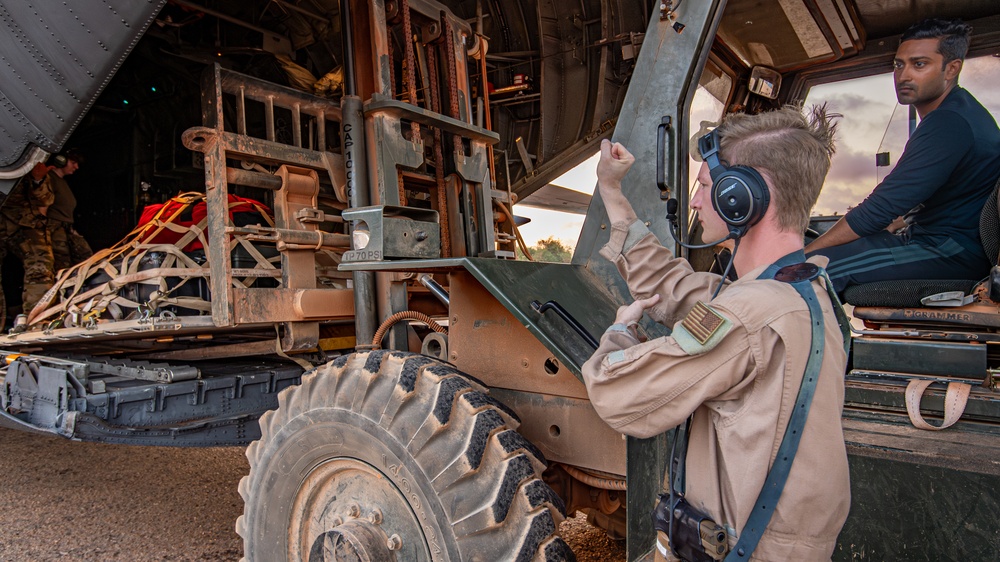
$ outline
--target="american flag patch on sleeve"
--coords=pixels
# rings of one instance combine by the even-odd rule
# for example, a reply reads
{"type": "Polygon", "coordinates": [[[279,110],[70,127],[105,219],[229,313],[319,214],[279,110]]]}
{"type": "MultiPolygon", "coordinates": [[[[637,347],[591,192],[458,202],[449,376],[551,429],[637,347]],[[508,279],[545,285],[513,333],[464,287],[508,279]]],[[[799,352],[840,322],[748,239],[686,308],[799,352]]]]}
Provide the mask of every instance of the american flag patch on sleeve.
{"type": "Polygon", "coordinates": [[[709,306],[699,301],[683,320],[677,323],[672,334],[675,340],[686,353],[693,355],[701,354],[715,347],[722,338],[732,328],[732,323],[709,306]]]}
{"type": "Polygon", "coordinates": [[[711,337],[719,328],[724,323],[725,319],[709,307],[700,300],[683,320],[682,323],[687,330],[701,345],[705,345],[711,337]]]}

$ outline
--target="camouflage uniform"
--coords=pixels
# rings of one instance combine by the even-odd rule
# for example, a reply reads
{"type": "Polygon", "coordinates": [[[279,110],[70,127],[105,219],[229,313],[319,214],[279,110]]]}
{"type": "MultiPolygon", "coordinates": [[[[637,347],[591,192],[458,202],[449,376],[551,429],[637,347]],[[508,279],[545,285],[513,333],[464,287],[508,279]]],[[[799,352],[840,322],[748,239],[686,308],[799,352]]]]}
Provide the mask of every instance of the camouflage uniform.
{"type": "Polygon", "coordinates": [[[57,271],[68,268],[90,257],[93,252],[86,239],[74,229],[74,213],[76,205],[76,199],[66,180],[54,171],[49,173],[48,178],[51,184],[55,198],[47,213],[48,228],[54,259],[54,270],[57,271]]]}
{"type": "Polygon", "coordinates": [[[23,310],[27,314],[43,296],[54,282],[54,261],[51,243],[47,230],[46,208],[54,202],[54,194],[48,175],[36,184],[29,173],[15,185],[3,203],[0,212],[0,234],[4,238],[0,242],[0,261],[9,252],[21,259],[24,266],[23,310]]]}

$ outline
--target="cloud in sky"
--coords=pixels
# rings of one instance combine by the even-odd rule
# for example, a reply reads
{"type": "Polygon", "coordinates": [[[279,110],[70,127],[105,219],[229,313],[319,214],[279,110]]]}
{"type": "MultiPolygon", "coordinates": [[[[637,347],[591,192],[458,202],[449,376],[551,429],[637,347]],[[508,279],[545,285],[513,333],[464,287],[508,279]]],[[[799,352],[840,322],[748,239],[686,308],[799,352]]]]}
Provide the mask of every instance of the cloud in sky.
{"type": "MultiPolygon", "coordinates": [[[[541,240],[554,237],[571,249],[576,246],[585,217],[581,215],[530,207],[526,204],[515,206],[515,215],[530,218],[532,222],[520,227],[520,232],[528,246],[534,246],[541,240]]],[[[599,158],[599,151],[583,162],[553,181],[553,184],[580,192],[592,194],[596,186],[596,169],[599,158]]]]}
{"type": "MultiPolygon", "coordinates": [[[[859,138],[871,138],[880,139],[892,114],[896,103],[890,103],[883,97],[875,98],[854,93],[835,93],[824,97],[829,112],[841,115],[838,121],[839,139],[843,141],[844,139],[855,140],[859,138]]],[[[815,103],[811,94],[809,103],[815,103]]]]}
{"type": "Polygon", "coordinates": [[[977,98],[986,108],[991,110],[994,119],[1000,121],[1000,91],[997,87],[997,78],[1000,73],[1000,58],[987,56],[974,59],[966,60],[959,78],[959,83],[977,98]]]}
{"type": "Polygon", "coordinates": [[[828,181],[824,186],[821,196],[819,201],[813,210],[813,215],[832,215],[836,214],[843,215],[849,207],[857,205],[863,197],[859,198],[855,186],[838,182],[834,182],[828,181]]]}
{"type": "Polygon", "coordinates": [[[519,230],[525,242],[529,247],[537,245],[538,241],[552,237],[558,239],[567,247],[575,247],[585,219],[584,215],[580,215],[525,206],[516,206],[515,215],[530,218],[531,222],[520,227],[519,230]]]}
{"type": "Polygon", "coordinates": [[[862,185],[868,183],[872,188],[877,181],[874,155],[862,151],[841,149],[834,156],[830,172],[827,177],[828,182],[862,185]]]}
{"type": "Polygon", "coordinates": [[[599,151],[592,155],[592,156],[561,176],[552,181],[553,184],[584,193],[593,193],[596,185],[596,170],[600,155],[599,151]]]}

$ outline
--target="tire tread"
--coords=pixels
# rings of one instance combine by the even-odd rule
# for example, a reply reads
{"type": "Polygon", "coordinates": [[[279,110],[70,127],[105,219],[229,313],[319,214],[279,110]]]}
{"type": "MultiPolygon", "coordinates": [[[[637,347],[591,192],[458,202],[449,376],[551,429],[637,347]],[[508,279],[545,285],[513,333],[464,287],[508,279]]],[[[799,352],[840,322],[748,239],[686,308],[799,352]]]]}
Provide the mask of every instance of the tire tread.
{"type": "Polygon", "coordinates": [[[256,509],[266,509],[266,498],[257,502],[261,482],[257,482],[272,454],[270,444],[283,432],[293,432],[304,420],[295,419],[313,410],[333,408],[348,409],[370,419],[400,443],[404,445],[435,490],[463,558],[489,560],[572,560],[572,551],[556,533],[565,509],[563,502],[540,477],[546,461],[538,449],[514,430],[521,423],[514,412],[488,395],[482,383],[437,360],[424,356],[391,351],[379,350],[342,356],[303,376],[301,385],[284,390],[279,396],[279,408],[260,417],[261,439],[248,447],[246,454],[252,470],[239,483],[239,492],[247,505],[235,528],[244,539],[247,560],[254,560],[251,541],[255,534],[256,509]]]}

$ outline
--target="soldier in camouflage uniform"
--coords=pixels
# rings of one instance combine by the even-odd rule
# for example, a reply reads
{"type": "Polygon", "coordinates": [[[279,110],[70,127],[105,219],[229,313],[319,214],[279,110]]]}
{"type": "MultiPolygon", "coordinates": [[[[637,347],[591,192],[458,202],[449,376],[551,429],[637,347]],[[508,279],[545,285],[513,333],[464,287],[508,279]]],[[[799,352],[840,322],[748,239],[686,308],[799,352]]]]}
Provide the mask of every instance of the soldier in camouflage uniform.
{"type": "Polygon", "coordinates": [[[58,271],[72,266],[90,257],[93,252],[86,240],[74,229],[74,213],[77,201],[65,177],[73,174],[83,163],[83,156],[72,150],[66,153],[66,165],[51,171],[49,177],[55,198],[47,213],[48,227],[54,258],[54,270],[58,271]]]}
{"type": "Polygon", "coordinates": [[[28,314],[54,282],[54,261],[51,243],[47,230],[47,210],[55,199],[48,173],[52,168],[65,166],[66,158],[57,154],[45,163],[39,163],[13,187],[0,208],[0,261],[9,252],[21,259],[25,270],[23,292],[23,311],[28,314]]]}

